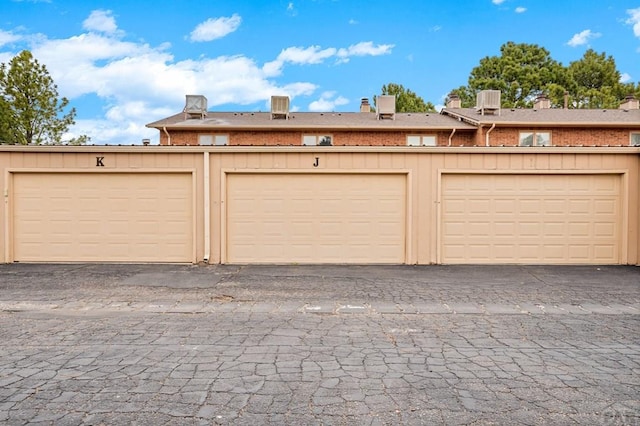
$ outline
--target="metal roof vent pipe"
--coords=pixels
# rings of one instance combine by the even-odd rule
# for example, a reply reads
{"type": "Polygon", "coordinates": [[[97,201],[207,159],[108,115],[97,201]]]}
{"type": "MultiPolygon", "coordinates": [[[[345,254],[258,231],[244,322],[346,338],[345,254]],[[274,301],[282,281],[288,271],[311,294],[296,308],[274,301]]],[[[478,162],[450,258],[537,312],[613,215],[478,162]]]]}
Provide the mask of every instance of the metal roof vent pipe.
{"type": "Polygon", "coordinates": [[[619,107],[619,109],[628,110],[636,110],[640,109],[640,101],[637,99],[632,95],[628,95],[622,102],[619,107]]]}
{"type": "Polygon", "coordinates": [[[142,144],[145,146],[149,146],[150,144],[150,139],[146,138],[142,139],[142,144]]]}
{"type": "Polygon", "coordinates": [[[549,99],[546,95],[540,95],[535,99],[533,108],[536,109],[548,109],[551,107],[551,103],[549,99]]]}
{"type": "Polygon", "coordinates": [[[371,106],[370,106],[368,98],[363,98],[365,97],[361,98],[360,111],[362,113],[366,113],[371,112],[371,106]]]}

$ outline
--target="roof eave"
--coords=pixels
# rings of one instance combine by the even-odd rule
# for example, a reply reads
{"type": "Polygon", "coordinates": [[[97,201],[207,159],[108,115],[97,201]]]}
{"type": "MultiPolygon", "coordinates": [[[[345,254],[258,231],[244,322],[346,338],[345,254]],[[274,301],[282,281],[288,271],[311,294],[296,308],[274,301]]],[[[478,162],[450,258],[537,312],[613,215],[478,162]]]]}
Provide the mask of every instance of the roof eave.
{"type": "Polygon", "coordinates": [[[532,121],[527,121],[509,122],[494,120],[496,121],[487,120],[481,122],[480,125],[492,125],[495,123],[496,127],[533,127],[540,128],[547,127],[545,128],[562,127],[573,128],[577,127],[582,128],[640,128],[640,123],[626,123],[618,122],[614,123],[610,122],[554,122],[532,121]]]}

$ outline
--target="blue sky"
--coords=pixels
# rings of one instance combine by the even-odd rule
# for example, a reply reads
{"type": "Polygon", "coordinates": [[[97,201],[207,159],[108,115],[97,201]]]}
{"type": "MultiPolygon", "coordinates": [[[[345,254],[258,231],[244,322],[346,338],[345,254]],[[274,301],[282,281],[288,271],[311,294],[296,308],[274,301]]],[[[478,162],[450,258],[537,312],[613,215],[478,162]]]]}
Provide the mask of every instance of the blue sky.
{"type": "Polygon", "coordinates": [[[566,65],[581,58],[587,49],[613,56],[624,81],[640,82],[640,0],[476,0],[449,2],[440,1],[378,0],[222,0],[192,1],[0,0],[0,62],[6,62],[23,49],[29,49],[40,62],[45,64],[57,84],[60,96],[66,96],[77,110],[76,124],[68,136],[87,134],[94,144],[139,144],[144,137],[156,142],[159,134],[143,125],[181,111],[187,94],[206,95],[210,111],[267,111],[271,95],[289,94],[293,111],[358,111],[361,97],[373,98],[387,82],[398,83],[439,107],[450,90],[466,84],[470,72],[484,56],[498,56],[500,46],[508,41],[536,44],[549,50],[552,57],[566,65]]]}

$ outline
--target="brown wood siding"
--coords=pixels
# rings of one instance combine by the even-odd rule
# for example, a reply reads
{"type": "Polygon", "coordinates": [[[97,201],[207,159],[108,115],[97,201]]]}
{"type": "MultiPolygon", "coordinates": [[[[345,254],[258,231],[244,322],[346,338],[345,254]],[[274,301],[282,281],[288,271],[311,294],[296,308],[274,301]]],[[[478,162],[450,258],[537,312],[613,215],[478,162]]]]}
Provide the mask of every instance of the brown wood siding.
{"type": "MultiPolygon", "coordinates": [[[[440,179],[443,172],[541,172],[557,171],[583,173],[611,172],[624,174],[621,193],[626,244],[622,249],[624,263],[640,264],[640,198],[640,151],[630,148],[622,149],[608,148],[559,148],[555,151],[531,148],[504,148],[466,148],[439,149],[335,147],[263,148],[169,147],[104,147],[67,147],[63,149],[32,147],[22,149],[0,149],[0,184],[8,196],[12,193],[5,180],[11,174],[6,170],[70,170],[95,171],[116,170],[120,171],[188,169],[196,171],[196,256],[198,261],[204,260],[204,151],[209,153],[210,197],[210,263],[220,263],[223,226],[221,212],[224,207],[224,191],[223,180],[225,171],[260,170],[292,170],[309,172],[336,171],[354,172],[399,171],[408,173],[408,263],[428,264],[437,262],[440,179]],[[102,157],[103,167],[96,167],[97,157],[102,157]]],[[[0,209],[0,261],[7,259],[5,234],[11,200],[7,196],[0,209]]]]}

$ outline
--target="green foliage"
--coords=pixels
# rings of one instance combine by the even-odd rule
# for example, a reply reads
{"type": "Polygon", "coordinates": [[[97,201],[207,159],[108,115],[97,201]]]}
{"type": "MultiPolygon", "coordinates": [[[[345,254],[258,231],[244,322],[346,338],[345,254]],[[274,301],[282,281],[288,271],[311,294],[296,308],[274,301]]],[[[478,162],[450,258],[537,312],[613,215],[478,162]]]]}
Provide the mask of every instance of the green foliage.
{"type": "Polygon", "coordinates": [[[11,111],[10,106],[6,100],[2,97],[0,97],[0,144],[6,144],[11,142],[12,138],[10,123],[11,123],[11,111]]]}
{"type": "MultiPolygon", "coordinates": [[[[3,113],[0,113],[0,143],[11,144],[62,144],[62,136],[74,122],[76,112],[73,107],[65,114],[69,101],[64,97],[59,99],[57,89],[45,66],[41,64],[32,56],[31,52],[25,50],[16,55],[8,64],[0,63],[0,95],[3,113]]],[[[71,141],[79,144],[88,142],[89,138],[84,135],[71,141]]]]}
{"type": "Polygon", "coordinates": [[[481,90],[496,89],[502,92],[501,102],[504,107],[524,107],[531,106],[536,97],[543,93],[548,85],[562,79],[561,75],[563,71],[562,66],[551,58],[547,50],[534,44],[517,44],[509,41],[500,48],[501,56],[487,57],[480,60],[480,65],[474,68],[469,79],[469,87],[474,94],[481,90]]]}
{"type": "MultiPolygon", "coordinates": [[[[391,83],[382,86],[381,95],[395,95],[396,99],[396,112],[410,113],[425,112],[436,112],[435,106],[430,102],[426,102],[416,94],[410,90],[406,89],[401,85],[393,83],[391,83]]],[[[375,102],[375,95],[374,97],[374,104],[375,102]]]]}
{"type": "Polygon", "coordinates": [[[572,106],[576,108],[617,108],[621,99],[629,93],[625,93],[625,85],[620,82],[620,74],[612,57],[606,57],[604,53],[598,54],[591,49],[588,49],[581,60],[570,63],[568,70],[572,84],[568,90],[572,102],[572,106]]]}
{"type": "Polygon", "coordinates": [[[532,107],[537,96],[544,94],[551,100],[552,107],[563,107],[566,95],[571,108],[616,108],[624,97],[630,94],[638,95],[640,86],[633,84],[624,84],[620,82],[620,74],[612,57],[597,53],[589,48],[580,60],[572,62],[567,68],[552,58],[546,49],[534,44],[519,44],[508,42],[500,48],[501,56],[484,57],[471,72],[467,86],[462,86],[451,91],[460,97],[463,107],[475,107],[476,95],[481,90],[493,89],[502,91],[501,103],[504,108],[532,107]]]}

